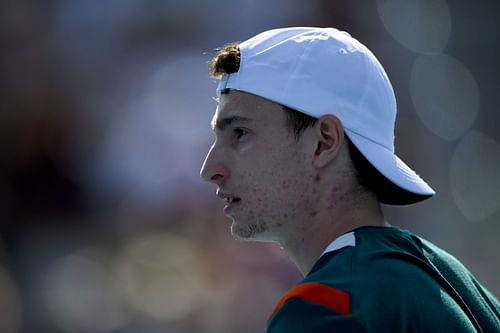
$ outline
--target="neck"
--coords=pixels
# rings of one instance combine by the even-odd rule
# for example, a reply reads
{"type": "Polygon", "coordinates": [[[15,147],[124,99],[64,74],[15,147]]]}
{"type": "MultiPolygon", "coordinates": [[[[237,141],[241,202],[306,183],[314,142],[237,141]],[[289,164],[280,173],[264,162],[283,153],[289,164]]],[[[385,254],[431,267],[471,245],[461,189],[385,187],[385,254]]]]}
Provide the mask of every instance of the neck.
{"type": "Polygon", "coordinates": [[[345,192],[337,191],[335,198],[329,197],[325,198],[329,200],[319,200],[315,206],[314,214],[308,216],[303,221],[296,221],[300,228],[297,228],[295,235],[289,235],[288,239],[283,240],[281,244],[286,253],[299,269],[304,276],[309,272],[314,264],[331,242],[343,234],[361,226],[389,226],[384,217],[379,203],[375,195],[359,189],[356,191],[345,192]]]}

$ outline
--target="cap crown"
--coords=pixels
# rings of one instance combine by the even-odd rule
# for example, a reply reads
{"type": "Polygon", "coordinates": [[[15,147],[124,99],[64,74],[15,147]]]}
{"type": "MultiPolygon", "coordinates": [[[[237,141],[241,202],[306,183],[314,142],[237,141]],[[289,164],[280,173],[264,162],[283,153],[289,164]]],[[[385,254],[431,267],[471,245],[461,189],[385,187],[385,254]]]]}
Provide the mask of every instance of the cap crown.
{"type": "Polygon", "coordinates": [[[396,113],[396,102],[392,86],[382,66],[373,54],[363,45],[347,33],[333,28],[317,28],[300,27],[269,30],[239,44],[241,54],[239,71],[223,77],[218,87],[219,91],[229,88],[247,92],[260,96],[317,118],[326,114],[333,114],[341,120],[348,136],[352,132],[364,137],[394,152],[394,128],[396,113]]]}

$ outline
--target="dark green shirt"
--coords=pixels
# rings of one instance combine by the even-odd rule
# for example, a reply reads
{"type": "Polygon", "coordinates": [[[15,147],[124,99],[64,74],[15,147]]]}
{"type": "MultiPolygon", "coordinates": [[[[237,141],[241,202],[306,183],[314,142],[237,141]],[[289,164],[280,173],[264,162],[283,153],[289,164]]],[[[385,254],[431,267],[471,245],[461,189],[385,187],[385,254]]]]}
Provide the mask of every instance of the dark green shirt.
{"type": "Polygon", "coordinates": [[[311,271],[300,284],[285,295],[276,306],[268,322],[267,333],[324,332],[481,332],[489,333],[500,332],[500,304],[457,259],[431,243],[420,238],[407,231],[392,227],[362,227],[340,237],[329,252],[322,255],[311,271]]]}

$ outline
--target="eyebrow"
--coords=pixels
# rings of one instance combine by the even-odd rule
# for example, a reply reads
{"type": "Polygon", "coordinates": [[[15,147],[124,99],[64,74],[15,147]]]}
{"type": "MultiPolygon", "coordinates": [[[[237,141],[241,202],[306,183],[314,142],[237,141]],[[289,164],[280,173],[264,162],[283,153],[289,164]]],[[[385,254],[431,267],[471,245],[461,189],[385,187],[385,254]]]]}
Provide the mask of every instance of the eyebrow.
{"type": "Polygon", "coordinates": [[[218,129],[216,130],[222,131],[228,126],[236,122],[245,123],[247,123],[251,121],[251,119],[245,117],[237,116],[229,116],[231,117],[220,118],[215,121],[215,119],[213,120],[211,125],[213,130],[218,129]]]}

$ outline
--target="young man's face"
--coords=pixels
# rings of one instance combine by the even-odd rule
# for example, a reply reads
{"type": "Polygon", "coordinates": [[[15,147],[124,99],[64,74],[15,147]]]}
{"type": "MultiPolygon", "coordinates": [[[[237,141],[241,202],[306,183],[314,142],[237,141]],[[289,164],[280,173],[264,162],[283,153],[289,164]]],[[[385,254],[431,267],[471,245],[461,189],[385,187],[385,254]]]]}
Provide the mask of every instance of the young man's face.
{"type": "Polygon", "coordinates": [[[227,201],[223,212],[232,219],[231,231],[235,238],[268,241],[278,241],[285,237],[293,226],[291,221],[300,219],[311,203],[307,193],[312,189],[309,185],[311,178],[311,160],[308,156],[306,146],[302,140],[297,141],[286,125],[286,116],[281,106],[256,96],[238,91],[231,91],[230,93],[221,95],[218,107],[213,120],[213,126],[216,138],[202,167],[201,174],[204,179],[217,185],[217,195],[227,201]]]}

